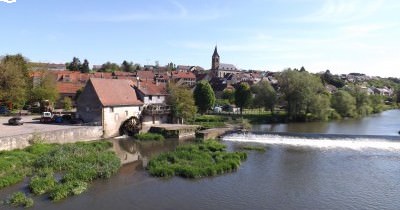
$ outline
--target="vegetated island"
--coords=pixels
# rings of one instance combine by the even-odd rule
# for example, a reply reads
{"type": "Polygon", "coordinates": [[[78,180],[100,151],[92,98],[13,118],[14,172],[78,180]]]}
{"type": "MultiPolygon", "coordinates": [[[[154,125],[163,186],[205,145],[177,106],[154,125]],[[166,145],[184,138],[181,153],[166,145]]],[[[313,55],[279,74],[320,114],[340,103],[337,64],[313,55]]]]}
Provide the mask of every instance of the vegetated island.
{"type": "Polygon", "coordinates": [[[243,161],[247,158],[247,154],[244,152],[226,152],[226,145],[225,145],[215,140],[208,140],[198,143],[178,146],[175,151],[163,153],[150,160],[147,169],[152,176],[161,177],[165,177],[180,176],[186,178],[197,178],[217,175],[237,170],[243,161]]]}
{"type": "MultiPolygon", "coordinates": [[[[70,196],[77,195],[87,190],[90,182],[96,179],[103,178],[109,178],[118,171],[121,166],[120,160],[113,151],[110,150],[112,143],[107,141],[95,141],[97,142],[66,144],[50,144],[34,143],[33,145],[22,150],[4,151],[0,152],[0,189],[17,183],[22,181],[27,177],[31,177],[28,186],[30,192],[34,195],[38,195],[47,194],[51,200],[56,201],[61,200],[70,196]]],[[[8,200],[3,203],[15,206],[20,206],[29,207],[33,205],[33,200],[25,195],[23,192],[16,192],[8,200]]]]}

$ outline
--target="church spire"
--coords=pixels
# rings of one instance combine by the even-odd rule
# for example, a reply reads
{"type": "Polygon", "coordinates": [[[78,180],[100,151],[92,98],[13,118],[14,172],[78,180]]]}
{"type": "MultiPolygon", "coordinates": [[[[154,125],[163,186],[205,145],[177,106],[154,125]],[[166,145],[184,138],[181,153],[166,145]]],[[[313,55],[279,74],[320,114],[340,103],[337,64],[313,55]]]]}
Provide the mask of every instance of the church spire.
{"type": "Polygon", "coordinates": [[[212,56],[212,60],[211,69],[213,70],[217,70],[219,68],[220,62],[220,57],[217,51],[217,46],[215,46],[214,52],[212,56]]]}
{"type": "Polygon", "coordinates": [[[217,51],[217,45],[216,45],[214,50],[213,57],[218,56],[219,58],[219,55],[217,51]]]}

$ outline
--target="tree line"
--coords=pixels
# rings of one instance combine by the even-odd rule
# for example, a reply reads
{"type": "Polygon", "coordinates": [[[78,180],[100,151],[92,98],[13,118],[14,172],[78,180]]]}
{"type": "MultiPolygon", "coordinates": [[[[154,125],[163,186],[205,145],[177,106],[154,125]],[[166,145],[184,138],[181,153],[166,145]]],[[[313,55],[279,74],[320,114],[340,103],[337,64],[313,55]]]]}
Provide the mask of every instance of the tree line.
{"type": "MultiPolygon", "coordinates": [[[[322,121],[333,119],[362,117],[374,113],[378,113],[390,107],[386,104],[391,101],[396,106],[398,102],[397,96],[390,97],[374,94],[370,95],[357,84],[346,84],[336,76],[328,75],[319,75],[310,73],[304,70],[294,70],[288,69],[281,72],[277,75],[278,84],[273,86],[267,81],[263,81],[251,86],[245,82],[236,85],[235,90],[225,90],[221,98],[217,99],[211,85],[206,81],[202,81],[198,82],[193,92],[180,88],[175,88],[171,93],[173,99],[174,92],[186,91],[185,97],[180,97],[179,102],[183,105],[191,107],[191,109],[175,107],[175,114],[186,112],[184,116],[187,118],[194,117],[196,112],[203,114],[212,109],[215,105],[234,104],[239,108],[241,115],[244,108],[261,108],[270,111],[273,115],[277,108],[284,110],[289,121],[322,121]],[[327,84],[335,85],[338,89],[332,93],[328,92],[325,86],[327,84]],[[184,110],[190,110],[189,113],[184,110]]],[[[398,89],[399,83],[390,83],[398,89]]]]}
{"type": "Polygon", "coordinates": [[[4,105],[11,106],[15,109],[21,109],[26,104],[33,102],[39,102],[45,99],[55,103],[59,96],[56,86],[56,78],[51,74],[46,71],[40,71],[39,73],[40,79],[36,80],[32,79],[29,69],[29,64],[26,59],[20,54],[15,55],[8,55],[3,57],[0,61],[0,105],[4,105]]]}

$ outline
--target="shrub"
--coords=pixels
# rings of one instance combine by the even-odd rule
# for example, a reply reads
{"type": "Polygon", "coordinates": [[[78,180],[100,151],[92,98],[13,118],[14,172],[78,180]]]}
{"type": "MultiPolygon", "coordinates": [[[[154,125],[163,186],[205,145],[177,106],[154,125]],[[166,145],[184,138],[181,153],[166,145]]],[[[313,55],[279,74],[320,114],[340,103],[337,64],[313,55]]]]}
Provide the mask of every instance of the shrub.
{"type": "Polygon", "coordinates": [[[21,206],[27,208],[32,207],[34,203],[34,202],[32,198],[28,198],[23,192],[17,192],[13,194],[12,194],[8,202],[11,205],[16,207],[21,206]]]}
{"type": "Polygon", "coordinates": [[[0,152],[0,188],[6,187],[17,183],[23,180],[25,176],[29,174],[31,170],[30,169],[30,165],[35,156],[25,151],[21,150],[15,150],[13,151],[8,151],[0,152]]]}
{"type": "Polygon", "coordinates": [[[153,140],[156,141],[160,141],[165,140],[164,136],[160,134],[152,133],[139,133],[141,134],[137,134],[136,133],[135,138],[142,141],[149,141],[153,140]]]}
{"type": "Polygon", "coordinates": [[[180,176],[187,178],[196,178],[208,176],[212,176],[232,171],[238,169],[242,161],[247,158],[247,154],[243,152],[234,152],[230,153],[225,151],[226,146],[225,145],[213,140],[209,140],[201,143],[178,146],[174,152],[163,153],[156,157],[151,159],[147,167],[150,175],[160,177],[180,176]]]}
{"type": "Polygon", "coordinates": [[[66,198],[69,196],[74,195],[78,195],[82,193],[87,190],[88,184],[85,182],[77,180],[72,180],[74,181],[68,181],[60,184],[55,187],[50,194],[50,198],[54,201],[58,201],[66,198]]]}
{"type": "Polygon", "coordinates": [[[32,177],[29,186],[29,188],[33,194],[38,195],[40,195],[49,192],[55,187],[57,182],[56,181],[54,177],[52,172],[50,172],[50,173],[42,175],[36,175],[32,177]]]}
{"type": "Polygon", "coordinates": [[[87,189],[88,182],[100,178],[108,178],[117,172],[121,166],[120,159],[109,149],[112,145],[112,142],[102,141],[97,142],[66,144],[61,145],[57,144],[49,144],[35,143],[24,150],[17,150],[5,152],[0,152],[0,188],[11,185],[23,180],[27,176],[34,173],[28,186],[32,193],[38,195],[46,193],[50,193],[50,197],[54,200],[59,200],[72,195],[76,195],[81,193],[87,189]],[[57,183],[54,177],[54,172],[60,173],[61,177],[61,183],[57,183]]]}

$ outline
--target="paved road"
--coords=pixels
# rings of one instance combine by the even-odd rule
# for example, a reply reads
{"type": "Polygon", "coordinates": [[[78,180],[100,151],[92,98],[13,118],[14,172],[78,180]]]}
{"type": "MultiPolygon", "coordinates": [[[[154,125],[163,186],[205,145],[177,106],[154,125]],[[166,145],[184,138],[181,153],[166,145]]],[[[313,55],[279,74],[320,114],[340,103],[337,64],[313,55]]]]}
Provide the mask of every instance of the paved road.
{"type": "Polygon", "coordinates": [[[14,126],[8,125],[8,120],[12,117],[0,117],[0,137],[10,136],[23,134],[39,132],[48,131],[60,130],[64,129],[73,128],[77,126],[75,125],[51,124],[43,124],[38,121],[40,120],[34,120],[32,119],[39,118],[41,117],[38,115],[36,116],[22,116],[22,118],[24,122],[24,124],[20,126],[14,126]]]}

